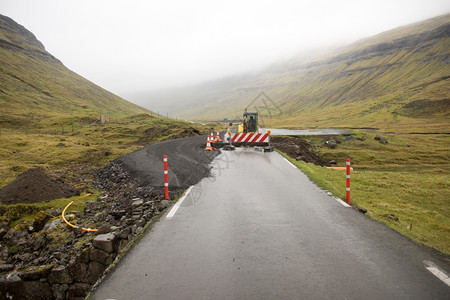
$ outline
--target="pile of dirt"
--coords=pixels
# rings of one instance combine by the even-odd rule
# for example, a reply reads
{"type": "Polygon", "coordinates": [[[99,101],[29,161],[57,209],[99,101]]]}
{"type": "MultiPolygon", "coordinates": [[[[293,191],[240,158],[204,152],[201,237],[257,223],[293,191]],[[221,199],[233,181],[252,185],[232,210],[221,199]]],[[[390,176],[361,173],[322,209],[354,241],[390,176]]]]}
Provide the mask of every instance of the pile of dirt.
{"type": "Polygon", "coordinates": [[[180,189],[185,189],[201,180],[201,179],[210,175],[210,162],[221,152],[217,151],[204,151],[206,144],[207,135],[176,139],[153,144],[117,159],[113,162],[120,164],[129,174],[131,178],[139,181],[139,186],[144,187],[148,186],[155,187],[164,187],[163,160],[164,155],[168,155],[168,167],[169,187],[180,189]]]}
{"type": "Polygon", "coordinates": [[[40,168],[34,168],[26,171],[20,175],[12,182],[0,190],[0,201],[4,204],[31,203],[35,203],[74,196],[79,194],[78,190],[67,184],[62,181],[58,181],[53,179],[40,168]]]}
{"type": "Polygon", "coordinates": [[[328,166],[328,163],[323,160],[319,155],[315,153],[310,143],[304,139],[300,137],[282,137],[276,136],[271,138],[271,145],[277,149],[285,153],[296,160],[300,160],[317,165],[324,166],[328,166]]]}

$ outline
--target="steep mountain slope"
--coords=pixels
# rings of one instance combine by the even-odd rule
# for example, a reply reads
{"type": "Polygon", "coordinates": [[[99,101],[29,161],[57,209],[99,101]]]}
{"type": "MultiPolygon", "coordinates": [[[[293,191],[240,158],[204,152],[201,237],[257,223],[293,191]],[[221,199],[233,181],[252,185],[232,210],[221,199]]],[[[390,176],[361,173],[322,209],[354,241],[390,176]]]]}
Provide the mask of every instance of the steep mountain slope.
{"type": "Polygon", "coordinates": [[[307,61],[300,56],[283,63],[276,64],[257,74],[225,79],[221,81],[210,82],[196,87],[158,94],[148,95],[148,99],[172,99],[171,107],[176,107],[174,103],[178,104],[178,117],[207,120],[239,117],[244,106],[252,106],[264,116],[267,123],[274,125],[313,127],[328,126],[401,127],[407,123],[418,128],[431,126],[430,131],[442,127],[442,122],[447,123],[450,116],[450,14],[394,29],[360,41],[322,57],[307,61]],[[273,101],[259,101],[258,97],[262,90],[273,101]]]}
{"type": "Polygon", "coordinates": [[[4,126],[26,122],[32,116],[34,120],[43,118],[72,115],[107,114],[137,114],[149,111],[131,103],[103,89],[68,69],[57,59],[46,51],[44,47],[33,34],[10,18],[0,14],[0,125],[4,126]]]}

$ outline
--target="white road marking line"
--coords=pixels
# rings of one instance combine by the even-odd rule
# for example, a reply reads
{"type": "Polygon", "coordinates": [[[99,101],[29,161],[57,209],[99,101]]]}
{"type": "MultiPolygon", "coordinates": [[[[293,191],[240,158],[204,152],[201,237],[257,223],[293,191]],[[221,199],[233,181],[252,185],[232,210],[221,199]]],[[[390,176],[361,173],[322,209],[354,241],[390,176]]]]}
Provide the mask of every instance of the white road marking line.
{"type": "Polygon", "coordinates": [[[427,270],[429,271],[438,278],[450,287],[450,277],[443,271],[438,268],[433,262],[429,261],[423,261],[427,270]]]}
{"type": "Polygon", "coordinates": [[[350,207],[352,206],[348,204],[344,201],[339,198],[334,196],[329,192],[327,194],[335,200],[342,205],[346,207],[350,207]]]}
{"type": "Polygon", "coordinates": [[[284,160],[294,168],[296,168],[296,169],[298,168],[287,159],[283,157],[284,160]]]}
{"type": "Polygon", "coordinates": [[[186,191],[183,197],[179,199],[177,203],[175,204],[167,215],[166,218],[168,220],[172,219],[175,214],[182,203],[188,195],[191,190],[194,186],[190,186],[186,191]]]}

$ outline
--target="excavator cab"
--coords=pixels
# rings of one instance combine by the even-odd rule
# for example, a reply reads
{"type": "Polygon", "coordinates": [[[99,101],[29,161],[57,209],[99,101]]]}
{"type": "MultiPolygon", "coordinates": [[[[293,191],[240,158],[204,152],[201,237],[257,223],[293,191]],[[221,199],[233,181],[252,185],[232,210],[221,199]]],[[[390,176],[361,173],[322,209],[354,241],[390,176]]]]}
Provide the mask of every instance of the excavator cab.
{"type": "Polygon", "coordinates": [[[248,112],[246,107],[243,116],[243,121],[242,128],[239,128],[239,132],[242,133],[253,133],[258,132],[258,113],[256,112],[248,112]]]}

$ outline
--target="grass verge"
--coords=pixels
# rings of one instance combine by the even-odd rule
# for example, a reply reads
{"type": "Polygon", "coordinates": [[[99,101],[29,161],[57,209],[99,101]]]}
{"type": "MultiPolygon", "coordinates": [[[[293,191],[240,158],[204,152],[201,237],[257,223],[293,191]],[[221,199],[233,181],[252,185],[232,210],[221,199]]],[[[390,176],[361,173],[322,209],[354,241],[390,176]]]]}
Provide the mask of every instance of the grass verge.
{"type": "MultiPolygon", "coordinates": [[[[342,141],[337,150],[321,147],[318,138],[312,142],[323,157],[336,159],[339,165],[344,166],[346,157],[351,157],[353,170],[351,177],[351,204],[367,209],[367,215],[397,231],[417,242],[437,250],[450,256],[450,200],[448,196],[450,188],[449,174],[450,168],[448,160],[442,151],[448,141],[447,135],[418,136],[414,135],[389,137],[389,144],[383,145],[373,140],[372,134],[357,132],[356,137],[366,134],[366,141],[352,140],[342,141]],[[405,148],[405,144],[415,140],[414,146],[405,148]],[[423,160],[418,159],[423,156],[423,160]]],[[[345,199],[345,171],[328,169],[292,159],[283,153],[281,153],[308,176],[315,183],[322,188],[329,191],[341,199],[345,199]]]]}

